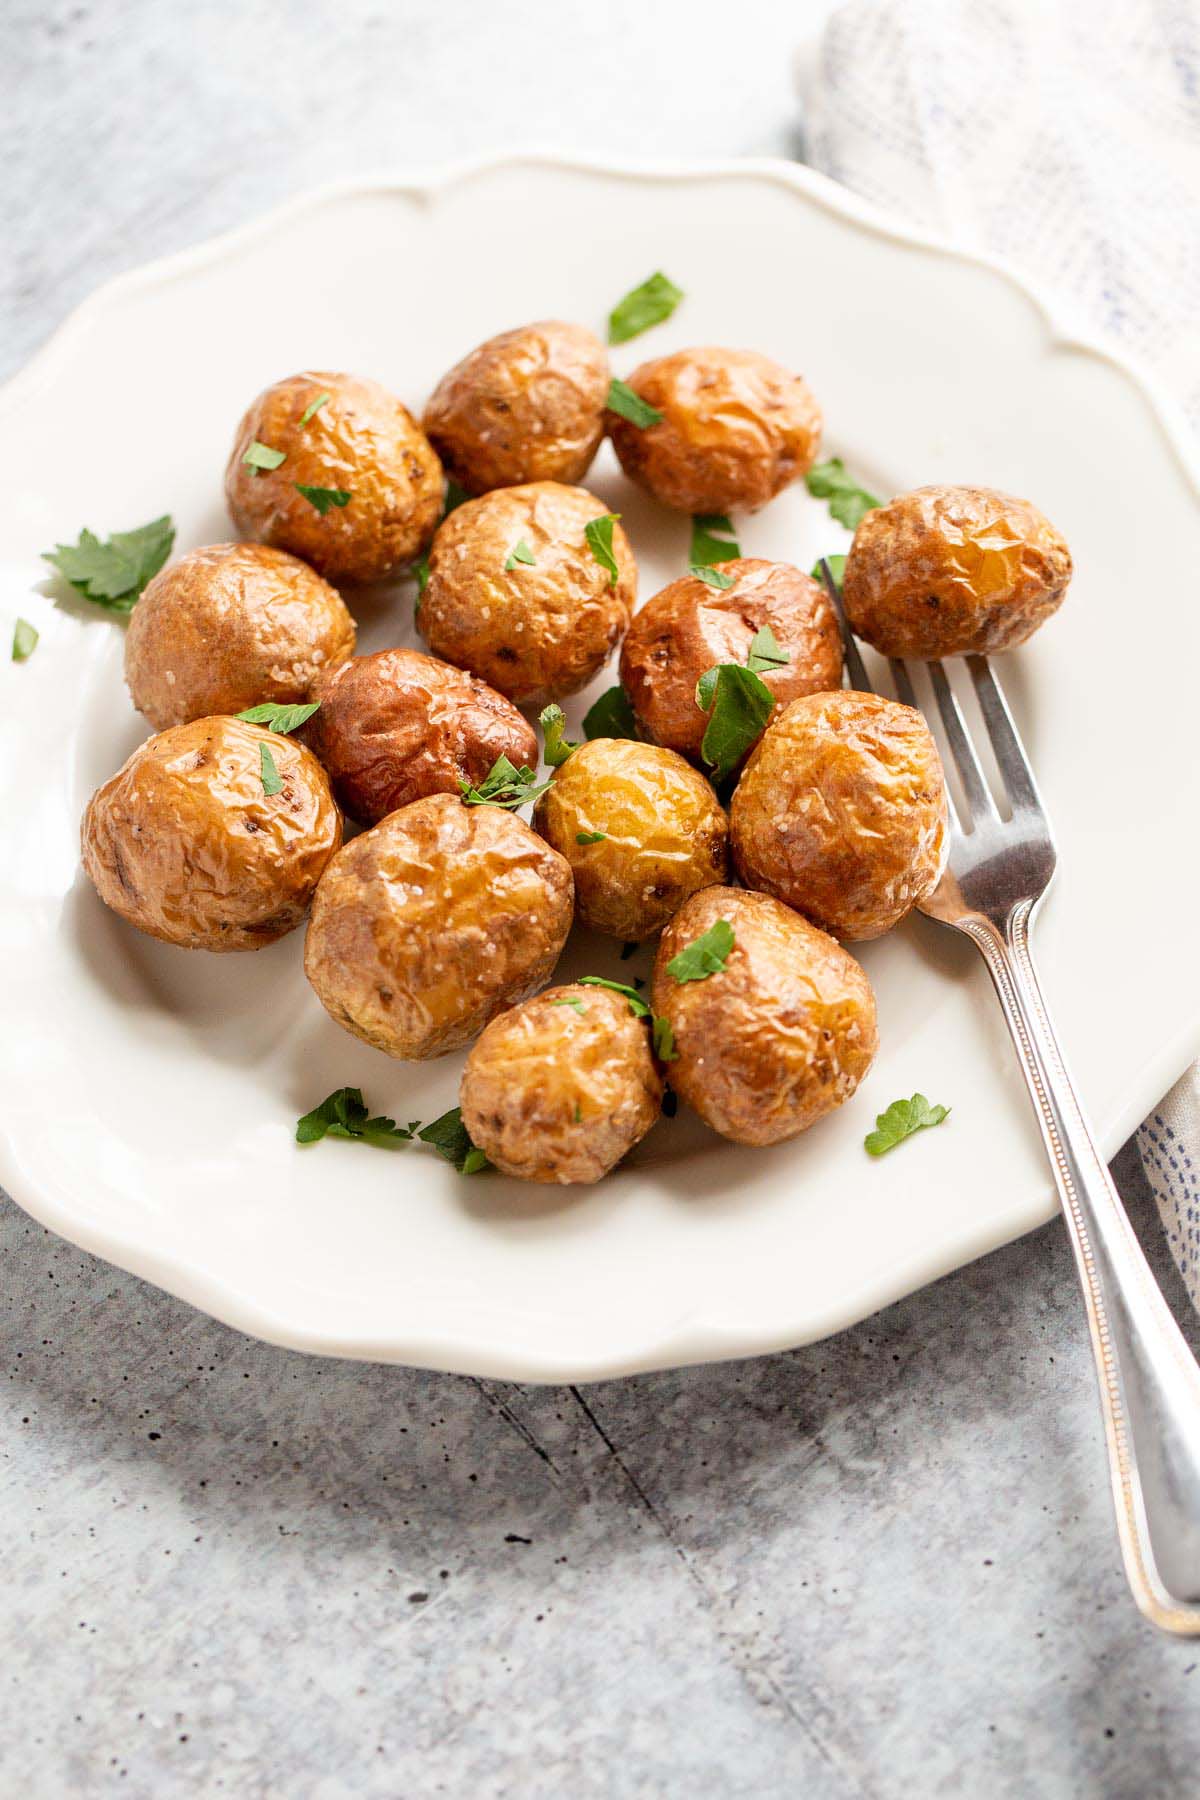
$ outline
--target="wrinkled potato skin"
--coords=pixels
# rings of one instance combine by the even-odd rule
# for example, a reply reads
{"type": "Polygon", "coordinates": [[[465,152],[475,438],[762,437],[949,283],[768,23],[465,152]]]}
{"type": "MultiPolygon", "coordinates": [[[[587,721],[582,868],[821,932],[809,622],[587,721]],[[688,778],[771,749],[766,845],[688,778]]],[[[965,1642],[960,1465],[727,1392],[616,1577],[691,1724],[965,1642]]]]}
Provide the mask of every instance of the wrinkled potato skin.
{"type": "Polygon", "coordinates": [[[694,514],[759,509],[812,466],[818,453],[822,427],[821,412],[806,381],[756,352],[707,347],[685,350],[642,364],[627,380],[627,385],[663,414],[662,421],[643,430],[613,412],[607,414],[607,430],[626,475],[665,505],[694,514]]]}
{"type": "Polygon", "coordinates": [[[417,617],[418,628],[436,655],[467,669],[519,705],[537,705],[575,693],[603,666],[628,625],[636,593],[637,571],[630,543],[619,522],[613,526],[613,554],[620,573],[615,584],[593,555],[583,535],[587,523],[608,513],[605,505],[585,489],[544,482],[495,490],[454,510],[438,530],[429,557],[429,577],[417,617]],[[536,557],[536,566],[518,564],[506,573],[504,563],[522,538],[536,557]]]}
{"type": "Polygon", "coordinates": [[[777,716],[750,757],[731,803],[731,826],[735,863],[745,885],[775,896],[836,936],[854,940],[874,938],[892,927],[937,884],[947,849],[948,818],[944,780],[936,745],[922,716],[912,708],[875,694],[846,690],[798,699],[777,716]]]}
{"type": "Polygon", "coordinates": [[[285,552],[264,545],[227,543],[194,549],[151,580],[131,614],[125,641],[125,676],[133,703],[156,730],[223,713],[234,714],[263,702],[305,702],[317,673],[351,655],[355,644],[355,624],[339,594],[306,564],[285,552]]]}
{"type": "Polygon", "coordinates": [[[651,992],[654,1011],[671,1021],[677,1054],[669,1069],[672,1087],[715,1131],[742,1144],[765,1146],[791,1139],[851,1097],[872,1063],[878,1044],[874,996],[864,970],[834,939],[770,896],[728,888],[709,888],[693,897],[665,930],[657,953],[651,992]],[[667,972],[668,961],[721,919],[731,924],[736,938],[724,969],[703,980],[679,984],[667,972]]]}
{"type": "Polygon", "coordinates": [[[931,659],[970,653],[993,654],[1025,642],[1060,607],[1072,575],[1072,559],[1065,540],[1032,503],[986,487],[927,486],[902,495],[867,514],[858,526],[845,566],[843,596],[849,622],[856,633],[888,656],[931,659]]]}
{"type": "Polygon", "coordinates": [[[550,319],[499,334],[477,347],[442,378],[426,406],[423,426],[448,472],[473,496],[498,487],[548,480],[575,485],[585,476],[603,436],[609,373],[607,354],[595,335],[578,325],[550,319]]]}
{"type": "Polygon", "coordinates": [[[549,977],[563,947],[572,919],[572,880],[568,864],[518,817],[495,806],[466,807],[454,796],[439,794],[411,803],[344,846],[318,888],[306,938],[304,970],[328,1013],[349,1032],[396,1058],[429,1059],[468,1044],[498,1012],[523,1000],[549,977]]]}
{"type": "Polygon", "coordinates": [[[580,745],[556,772],[550,787],[537,799],[534,826],[572,865],[579,920],[592,929],[625,941],[639,941],[657,933],[696,889],[726,880],[728,861],[728,819],[708,781],[672,750],[626,740],[596,739],[580,745]],[[580,845],[577,834],[603,830],[604,841],[580,845]]]}
{"type": "Polygon", "coordinates": [[[341,843],[342,825],[323,770],[308,750],[293,740],[230,717],[211,717],[176,726],[149,739],[92,798],[82,820],[82,865],[103,901],[123,918],[150,936],[187,948],[227,952],[260,949],[300,925],[320,877],[341,843]],[[270,797],[263,790],[260,745],[267,743],[284,786],[270,797]]]}
{"type": "Polygon", "coordinates": [[[839,688],[842,680],[842,640],[832,605],[820,583],[790,565],[758,559],[739,559],[720,565],[735,585],[719,591],[691,574],[672,582],[640,608],[622,644],[619,676],[644,737],[698,761],[708,718],[695,701],[696,684],[705,671],[720,663],[746,664],[751,640],[767,625],[791,660],[781,668],[759,672],[780,705],[809,693],[839,688]]]}
{"type": "Polygon", "coordinates": [[[634,1017],[626,999],[602,988],[571,984],[552,988],[493,1019],[468,1055],[460,1092],[461,1115],[473,1141],[502,1172],[540,1183],[591,1184],[607,1174],[648,1131],[660,1115],[664,1083],[653,1058],[647,1021],[634,1017]]]}
{"type": "Polygon", "coordinates": [[[478,786],[502,754],[518,766],[536,767],[539,755],[536,733],[516,707],[477,678],[421,652],[394,648],[346,661],[319,678],[311,694],[321,707],[304,728],[306,739],[328,772],[339,804],[355,821],[373,825],[390,812],[433,793],[459,794],[461,780],[478,786]]]}
{"type": "Polygon", "coordinates": [[[291,551],[331,580],[358,583],[383,580],[420,555],[430,541],[442,512],[445,479],[436,453],[403,404],[376,382],[342,373],[306,372],[279,381],[259,395],[241,421],[224,477],[229,512],[241,536],[291,551]],[[349,491],[351,498],[345,508],[331,507],[323,517],[297,489],[296,484],[349,491]],[[279,469],[254,471],[242,459],[254,439],[287,454],[279,469]],[[306,409],[324,391],[333,396],[303,427],[299,422],[306,409]]]}

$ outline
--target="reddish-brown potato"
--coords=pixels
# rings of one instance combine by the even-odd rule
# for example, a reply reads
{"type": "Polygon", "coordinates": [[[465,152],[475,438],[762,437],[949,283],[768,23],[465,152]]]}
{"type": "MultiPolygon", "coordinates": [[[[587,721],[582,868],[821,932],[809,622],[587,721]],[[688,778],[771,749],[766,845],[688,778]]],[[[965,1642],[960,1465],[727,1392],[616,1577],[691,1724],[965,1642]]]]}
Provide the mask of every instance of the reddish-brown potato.
{"type": "Polygon", "coordinates": [[[634,1016],[626,999],[610,991],[579,983],[552,988],[498,1016],[489,1024],[468,1055],[460,1092],[462,1119],[475,1145],[502,1171],[522,1179],[546,1183],[592,1183],[603,1177],[649,1130],[660,1115],[663,1081],[651,1052],[648,1024],[634,1016]]]}
{"type": "Polygon", "coordinates": [[[406,805],[348,843],[331,863],[316,894],[305,945],[305,971],[324,1007],[344,1029],[396,1058],[432,1058],[469,1043],[497,1013],[525,998],[549,978],[565,941],[572,918],[572,879],[568,864],[519,818],[495,806],[469,806],[445,793],[406,805]]]}
{"type": "Polygon", "coordinates": [[[83,867],[106,905],[145,933],[180,946],[224,952],[259,949],[300,924],[319,879],[341,842],[341,820],[321,766],[301,744],[231,717],[211,717],[176,726],[149,739],[91,799],[82,822],[83,867]],[[265,792],[263,751],[269,751],[282,786],[276,794],[265,792]]]}
{"type": "Polygon", "coordinates": [[[518,704],[538,704],[572,694],[585,685],[606,661],[628,625],[636,591],[636,566],[629,542],[619,522],[612,526],[612,551],[618,572],[615,578],[597,559],[584,534],[589,523],[607,515],[604,504],[582,488],[540,482],[495,490],[455,508],[438,530],[429,556],[429,577],[418,611],[418,627],[436,655],[469,670],[518,704]],[[519,545],[526,547],[534,562],[513,559],[519,545]]]}
{"type": "Polygon", "coordinates": [[[371,825],[398,808],[434,793],[459,794],[462,781],[478,787],[502,755],[518,767],[537,767],[539,752],[535,731],[512,703],[473,675],[418,651],[394,648],[347,660],[318,679],[311,693],[321,706],[304,730],[307,740],[329,773],[338,802],[353,819],[371,825]]]}
{"type": "Polygon", "coordinates": [[[888,656],[934,659],[970,653],[991,654],[1023,644],[1060,606],[1072,575],[1072,560],[1067,544],[1042,513],[1028,501],[992,489],[960,486],[928,486],[901,495],[866,515],[858,527],[846,563],[842,598],[854,632],[888,656]]]}
{"type": "Polygon", "coordinates": [[[497,487],[549,480],[573,485],[583,478],[602,439],[609,374],[607,354],[595,335],[581,326],[548,319],[505,332],[480,344],[442,378],[426,406],[423,425],[449,473],[473,496],[497,487]]]}
{"type": "Polygon", "coordinates": [[[820,584],[791,565],[758,559],[740,559],[720,565],[734,585],[717,590],[693,574],[677,579],[650,599],[636,614],[622,645],[619,674],[641,732],[651,741],[698,760],[708,717],[696,703],[696,683],[707,670],[720,663],[746,664],[753,637],[766,626],[790,660],[779,668],[759,670],[780,705],[802,695],[840,687],[842,678],[842,641],[832,605],[820,584]]]}
{"type": "Polygon", "coordinates": [[[692,893],[705,885],[725,881],[728,862],[728,819],[708,781],[672,750],[627,740],[595,739],[579,746],[559,768],[535,806],[534,825],[572,866],[579,919],[592,929],[626,941],[639,941],[658,932],[692,893]]]}
{"type": "Polygon", "coordinates": [[[944,863],[948,825],[944,779],[937,748],[924,720],[916,710],[876,694],[846,690],[799,698],[778,715],[750,757],[731,803],[731,830],[736,867],[746,886],[774,895],[838,937],[868,940],[891,928],[937,884],[944,863]]]}
{"type": "Polygon", "coordinates": [[[240,422],[225,476],[226,501],[239,534],[295,553],[333,581],[367,582],[385,579],[420,555],[430,541],[442,512],[445,479],[437,455],[407,409],[378,383],[348,374],[315,371],[298,374],[275,383],[258,396],[240,422]],[[275,469],[255,468],[244,461],[255,442],[285,457],[275,469]],[[329,500],[323,512],[298,490],[302,487],[350,496],[342,506],[329,500]],[[329,398],[313,411],[322,394],[329,398]]]}
{"type": "Polygon", "coordinates": [[[663,933],[656,959],[651,992],[654,1011],[671,1023],[677,1059],[670,1064],[671,1087],[714,1129],[737,1142],[762,1147],[792,1138],[850,1098],[869,1068],[877,1048],[876,1010],[870,983],[860,965],[833,939],[770,896],[728,888],[708,888],[688,901],[663,933]],[[734,942],[723,969],[703,979],[680,982],[669,972],[672,959],[721,920],[732,928],[734,942]]]}
{"type": "Polygon", "coordinates": [[[353,653],[356,626],[340,595],[305,563],[287,553],[261,544],[225,543],[194,549],[161,571],[146,588],[131,615],[125,641],[125,676],[133,703],[157,729],[223,713],[234,714],[264,702],[305,702],[317,674],[353,653]]]}
{"type": "Polygon", "coordinates": [[[695,514],[759,509],[812,466],[819,449],[822,424],[820,410],[806,381],[756,352],[706,347],[685,350],[642,364],[627,380],[627,385],[662,415],[661,421],[643,429],[610,410],[607,429],[625,473],[665,505],[695,514]]]}

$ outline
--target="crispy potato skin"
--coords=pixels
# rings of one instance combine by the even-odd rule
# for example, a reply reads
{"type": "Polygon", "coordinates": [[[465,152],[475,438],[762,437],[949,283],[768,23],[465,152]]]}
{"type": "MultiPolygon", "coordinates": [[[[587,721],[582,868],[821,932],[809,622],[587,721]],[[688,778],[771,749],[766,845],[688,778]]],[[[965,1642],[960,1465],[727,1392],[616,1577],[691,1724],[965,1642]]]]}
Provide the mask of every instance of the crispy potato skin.
{"type": "Polygon", "coordinates": [[[469,1053],[460,1088],[461,1116],[474,1142],[503,1173],[540,1183],[591,1184],[606,1175],[659,1118],[664,1083],[652,1055],[647,1022],[634,1016],[625,998],[597,987],[570,984],[554,987],[494,1018],[469,1053]]]}
{"type": "Polygon", "coordinates": [[[695,702],[695,685],[705,671],[720,663],[746,664],[751,639],[767,625],[791,660],[783,667],[759,673],[780,704],[809,693],[839,688],[842,680],[842,649],[838,623],[827,595],[817,582],[791,565],[756,559],[739,559],[720,565],[734,585],[721,591],[690,575],[675,580],[653,597],[637,612],[621,647],[620,678],[644,737],[698,761],[708,717],[695,702]]]}
{"type": "Polygon", "coordinates": [[[861,940],[876,937],[896,924],[938,882],[946,853],[948,825],[944,780],[936,745],[921,715],[910,707],[874,694],[844,690],[805,697],[791,703],[768,728],[749,760],[731,802],[731,827],[735,864],[745,885],[775,896],[838,937],[861,940]]]}
{"type": "Polygon", "coordinates": [[[584,536],[586,524],[608,513],[604,504],[584,489],[546,481],[495,490],[454,510],[439,528],[429,556],[430,575],[417,616],[418,628],[436,655],[472,672],[517,704],[538,704],[578,692],[604,664],[628,625],[636,591],[636,562],[621,524],[613,526],[613,554],[620,573],[615,584],[594,556],[584,536]],[[505,570],[505,562],[521,539],[527,542],[537,562],[505,570]]]}
{"type": "Polygon", "coordinates": [[[843,598],[850,624],[857,634],[887,655],[931,659],[975,652],[989,655],[1024,643],[1060,606],[1071,578],[1073,562],[1065,540],[1032,503],[992,489],[960,486],[927,486],[902,495],[864,516],[855,534],[844,572],[843,598]]]}
{"type": "Polygon", "coordinates": [[[341,843],[342,823],[323,770],[309,751],[295,741],[230,717],[209,717],[173,727],[147,740],[91,799],[82,822],[82,865],[103,901],[123,918],[151,936],[188,948],[227,952],[259,949],[293,930],[302,920],[321,875],[341,843]],[[260,745],[268,745],[283,785],[278,795],[264,793],[260,745]]]}
{"type": "Polygon", "coordinates": [[[378,383],[348,374],[306,371],[277,382],[257,397],[241,420],[226,470],[224,494],[239,535],[293,552],[331,580],[354,583],[383,580],[417,557],[427,547],[441,515],[445,481],[437,455],[407,409],[378,383]],[[349,491],[351,498],[345,508],[331,507],[324,516],[297,490],[296,484],[349,491]],[[276,470],[256,470],[243,464],[244,454],[254,439],[287,455],[276,470]],[[302,414],[323,391],[332,398],[302,427],[302,414]]]}
{"type": "Polygon", "coordinates": [[[684,350],[640,365],[626,384],[664,415],[660,422],[643,430],[610,411],[606,427],[625,474],[665,505],[695,514],[759,509],[812,466],[818,453],[822,426],[821,412],[806,381],[756,352],[706,347],[684,350]]]}
{"type": "Polygon", "coordinates": [[[660,930],[695,890],[727,879],[729,822],[708,781],[672,750],[626,740],[596,739],[581,745],[556,772],[551,785],[535,804],[534,826],[568,861],[574,875],[578,916],[589,928],[626,941],[639,941],[660,930]],[[604,831],[604,841],[579,845],[578,835],[604,831]]]}
{"type": "Polygon", "coordinates": [[[351,655],[355,644],[355,624],[340,595],[305,563],[282,551],[260,544],[225,543],[193,549],[152,579],[132,612],[125,640],[125,676],[133,703],[157,730],[215,714],[236,713],[263,702],[303,702],[319,672],[351,655]]]}
{"type": "Polygon", "coordinates": [[[602,439],[609,378],[608,356],[597,338],[582,326],[548,319],[499,334],[474,349],[442,378],[425,408],[424,428],[449,473],[473,496],[497,487],[549,480],[573,485],[583,478],[602,439]]]}
{"type": "Polygon", "coordinates": [[[851,1097],[872,1063],[878,1044],[874,996],[863,968],[834,939],[770,896],[729,888],[708,888],[688,901],[663,934],[657,954],[651,990],[654,1011],[671,1021],[678,1059],[670,1064],[671,1085],[714,1130],[737,1142],[761,1147],[796,1136],[851,1097]],[[667,963],[721,918],[732,926],[736,941],[723,970],[703,980],[679,984],[667,972],[667,963]]]}
{"type": "Polygon", "coordinates": [[[572,918],[572,880],[569,865],[518,817],[494,806],[468,807],[448,794],[437,794],[399,809],[352,841],[332,861],[317,892],[305,944],[305,971],[324,1007],[346,1030],[394,1057],[415,1061],[435,1057],[469,1043],[497,1013],[527,997],[550,976],[565,941],[572,918]]]}
{"type": "Polygon", "coordinates": [[[470,674],[418,651],[395,648],[348,660],[319,677],[310,696],[320,702],[320,710],[304,728],[306,739],[328,772],[339,804],[355,820],[371,825],[398,808],[434,793],[459,794],[462,780],[478,786],[502,754],[518,766],[537,766],[539,752],[535,731],[512,703],[470,674]]]}

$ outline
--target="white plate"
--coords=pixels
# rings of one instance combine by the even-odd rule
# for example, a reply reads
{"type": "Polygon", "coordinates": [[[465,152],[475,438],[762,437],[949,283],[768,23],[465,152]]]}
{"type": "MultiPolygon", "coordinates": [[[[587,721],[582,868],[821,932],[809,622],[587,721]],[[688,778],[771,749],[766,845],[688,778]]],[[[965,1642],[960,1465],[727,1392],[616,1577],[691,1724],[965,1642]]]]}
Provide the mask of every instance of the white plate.
{"type": "MultiPolygon", "coordinates": [[[[899,234],[829,183],[788,164],[624,173],[527,159],[458,171],[443,179],[326,190],[235,234],[116,283],[92,298],[0,399],[4,646],[18,613],[42,632],[32,661],[3,667],[3,1178],[17,1200],[56,1231],[248,1331],[293,1347],[506,1377],[564,1380],[771,1350],[823,1335],[1040,1222],[1053,1211],[1047,1173],[1002,1021],[971,946],[920,918],[862,953],[879,998],[882,1053],[855,1101],[795,1143],[764,1153],[728,1146],[685,1117],[659,1127],[626,1168],[594,1189],[547,1192],[492,1176],[463,1180],[428,1153],[292,1143],[294,1119],[336,1085],[360,1084],[374,1109],[426,1119],[454,1103],[460,1059],[404,1066],[361,1046],[327,1019],[301,974],[302,933],[252,957],[185,953],[143,938],[105,911],[77,870],[77,822],[88,795],[144,736],[121,682],[121,628],[56,589],[37,553],[87,525],[106,532],[173,511],[180,549],[229,535],[220,492],[223,461],[242,406],[266,382],[301,366],[362,370],[418,407],[439,374],[471,345],[504,326],[551,314],[600,325],[614,299],[659,266],[688,293],[672,322],[615,353],[616,370],[689,342],[756,346],[806,373],[826,409],[829,447],[883,493],[941,479],[985,482],[1035,497],[1073,544],[1078,574],[1063,612],[1002,671],[1057,825],[1062,870],[1037,931],[1040,962],[1083,1093],[1110,1153],[1179,1072],[1200,1042],[1197,962],[1179,928],[1197,894],[1195,671],[1200,664],[1196,491],[1143,391],[1111,361],[1058,338],[1027,291],[1002,272],[899,234]],[[861,1148],[876,1111],[916,1088],[954,1108],[950,1122],[876,1163],[861,1148]]],[[[628,521],[647,596],[684,567],[687,526],[627,488],[605,451],[589,482],[628,521]]],[[[795,489],[740,528],[745,551],[808,563],[843,540],[823,506],[795,489]]],[[[364,611],[361,648],[412,641],[410,586],[364,611]]],[[[626,975],[613,944],[572,947],[567,967],[626,975]]]]}

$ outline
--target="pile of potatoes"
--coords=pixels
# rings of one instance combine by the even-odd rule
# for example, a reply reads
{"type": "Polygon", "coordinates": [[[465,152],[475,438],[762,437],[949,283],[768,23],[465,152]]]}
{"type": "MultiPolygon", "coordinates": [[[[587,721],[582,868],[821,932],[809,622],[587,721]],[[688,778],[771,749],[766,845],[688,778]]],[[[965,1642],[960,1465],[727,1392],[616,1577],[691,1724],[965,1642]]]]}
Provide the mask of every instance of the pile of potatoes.
{"type": "MultiPolygon", "coordinates": [[[[665,506],[696,514],[758,509],[810,469],[820,449],[821,413],[805,380],[753,352],[704,347],[645,362],[626,383],[655,416],[645,426],[611,410],[607,351],[581,326],[546,320],[490,339],[441,378],[419,422],[377,382],[323,370],[292,375],[259,394],[237,428],[224,486],[238,541],[190,550],[154,577],[133,612],[124,649],[129,695],[156,732],[92,798],[82,823],[83,865],[103,900],[133,926],[175,945],[220,952],[260,948],[307,921],[304,968],[320,1003],[344,1029],[396,1059],[425,1059],[471,1045],[460,1092],[464,1125],[496,1167],[532,1182],[592,1182],[608,1172],[660,1117],[665,1081],[717,1131],[740,1143],[769,1146],[805,1130],[855,1092],[878,1046],[874,998],[864,971],[838,940],[869,939],[892,927],[939,882],[947,850],[947,800],[936,747],[920,714],[892,700],[843,688],[841,629],[825,589],[792,565],[745,557],[723,564],[723,587],[688,573],[636,608],[637,562],[623,527],[582,483],[606,434],[628,478],[665,506]],[[536,770],[539,742],[526,712],[580,691],[615,654],[636,736],[591,738],[554,767],[531,815],[476,800],[497,765],[536,770]],[[765,627],[783,654],[762,676],[776,707],[731,789],[719,795],[703,768],[699,678],[718,664],[741,664],[765,627]],[[547,986],[574,920],[626,943],[660,939],[646,1006],[598,985],[547,986]],[[346,593],[419,566],[421,651],[397,647],[358,657],[346,593]],[[294,737],[235,716],[265,703],[318,706],[294,737]],[[685,954],[701,942],[724,946],[701,968],[685,954]],[[447,475],[467,497],[447,512],[447,475]]],[[[1002,649],[1023,641],[1060,603],[1072,570],[1066,544],[1031,504],[984,488],[920,488],[866,514],[846,561],[843,602],[853,629],[887,655],[927,657],[1002,649]]]]}

